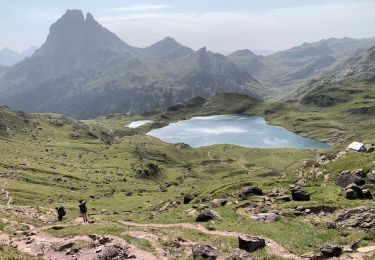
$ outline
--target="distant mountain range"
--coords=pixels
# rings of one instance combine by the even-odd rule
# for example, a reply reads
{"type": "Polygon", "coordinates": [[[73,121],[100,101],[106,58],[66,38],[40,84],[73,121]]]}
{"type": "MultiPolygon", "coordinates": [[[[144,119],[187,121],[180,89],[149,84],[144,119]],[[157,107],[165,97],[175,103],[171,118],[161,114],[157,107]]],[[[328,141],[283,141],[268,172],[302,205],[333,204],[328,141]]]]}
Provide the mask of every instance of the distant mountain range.
{"type": "Polygon", "coordinates": [[[205,47],[195,51],[178,43],[172,38],[168,37],[146,48],[132,47],[98,23],[89,12],[85,17],[80,10],[69,10],[51,26],[46,42],[29,58],[22,61],[9,68],[0,68],[0,103],[30,112],[52,112],[61,113],[79,118],[90,118],[117,112],[142,112],[169,107],[184,100],[197,96],[208,97],[220,92],[235,92],[250,95],[259,99],[269,97],[276,98],[286,96],[313,79],[345,67],[348,62],[358,59],[375,44],[375,38],[358,40],[348,38],[323,40],[317,43],[307,44],[267,56],[256,55],[249,50],[240,50],[226,56],[208,51],[205,47]]]}
{"type": "Polygon", "coordinates": [[[20,61],[26,58],[26,57],[30,57],[36,51],[37,47],[33,46],[20,53],[15,51],[8,48],[4,48],[0,50],[0,66],[11,66],[20,61]]]}

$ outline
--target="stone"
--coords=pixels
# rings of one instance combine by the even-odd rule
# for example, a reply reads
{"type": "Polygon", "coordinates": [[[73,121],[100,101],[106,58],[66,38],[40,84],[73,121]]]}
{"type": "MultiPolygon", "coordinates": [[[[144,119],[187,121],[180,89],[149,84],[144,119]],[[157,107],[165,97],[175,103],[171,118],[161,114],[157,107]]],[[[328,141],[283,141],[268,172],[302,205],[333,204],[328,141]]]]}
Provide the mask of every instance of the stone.
{"type": "Polygon", "coordinates": [[[270,213],[260,213],[252,215],[249,217],[255,220],[260,221],[271,222],[276,221],[280,219],[280,215],[276,213],[272,212],[268,212],[270,213]]]}
{"type": "Polygon", "coordinates": [[[214,211],[209,209],[204,209],[206,210],[201,211],[198,215],[196,219],[197,222],[206,222],[212,220],[216,220],[221,219],[220,215],[218,213],[214,211]]]}
{"type": "Polygon", "coordinates": [[[309,201],[310,199],[310,194],[306,191],[299,188],[295,189],[293,189],[292,192],[292,199],[295,201],[309,201]]]}
{"type": "Polygon", "coordinates": [[[192,252],[193,258],[198,258],[211,259],[213,260],[218,258],[219,254],[214,248],[209,245],[201,244],[197,244],[192,247],[192,252]]]}
{"type": "Polygon", "coordinates": [[[320,249],[321,253],[324,258],[339,257],[343,252],[342,248],[340,246],[333,244],[325,244],[320,247],[320,249]]]}
{"type": "Polygon", "coordinates": [[[241,196],[255,195],[259,195],[259,196],[263,195],[263,191],[258,187],[254,186],[244,186],[246,187],[242,187],[239,194],[241,196]]]}
{"type": "Polygon", "coordinates": [[[63,251],[67,249],[69,249],[73,247],[75,243],[71,242],[69,242],[60,246],[55,250],[59,251],[63,251]]]}
{"type": "Polygon", "coordinates": [[[288,195],[281,195],[277,196],[273,199],[280,201],[288,202],[292,200],[292,198],[288,195]]]}
{"type": "Polygon", "coordinates": [[[372,173],[367,176],[367,180],[372,183],[375,183],[375,173],[372,172],[372,173]]]}
{"type": "Polygon", "coordinates": [[[189,194],[185,194],[183,199],[183,203],[185,204],[189,204],[194,198],[193,196],[189,194]]]}
{"type": "Polygon", "coordinates": [[[228,198],[224,198],[222,199],[215,199],[211,201],[210,206],[212,208],[220,207],[221,206],[225,206],[229,201],[229,199],[228,198]]]}
{"type": "Polygon", "coordinates": [[[247,251],[240,249],[235,249],[230,255],[225,258],[227,260],[254,260],[257,258],[252,257],[247,251]]]}
{"type": "Polygon", "coordinates": [[[257,250],[258,249],[265,247],[265,240],[261,238],[257,237],[248,236],[240,235],[239,237],[238,235],[239,249],[242,249],[248,252],[253,252],[257,250]]]}
{"type": "Polygon", "coordinates": [[[128,255],[128,254],[127,250],[124,249],[119,246],[111,245],[112,246],[107,246],[103,248],[101,252],[98,254],[98,258],[99,260],[118,259],[127,259],[128,255]]]}
{"type": "Polygon", "coordinates": [[[373,199],[373,197],[370,190],[368,189],[363,189],[362,192],[362,198],[365,199],[373,199]]]}
{"type": "Polygon", "coordinates": [[[354,228],[358,229],[367,230],[375,228],[375,207],[359,207],[351,209],[350,209],[341,214],[336,218],[335,222],[337,227],[340,228],[354,228]]]}
{"type": "Polygon", "coordinates": [[[344,188],[353,183],[354,183],[358,185],[363,185],[365,184],[365,180],[366,174],[362,169],[359,169],[351,172],[349,171],[344,171],[339,174],[336,178],[336,182],[335,180],[336,185],[341,187],[344,188]]]}

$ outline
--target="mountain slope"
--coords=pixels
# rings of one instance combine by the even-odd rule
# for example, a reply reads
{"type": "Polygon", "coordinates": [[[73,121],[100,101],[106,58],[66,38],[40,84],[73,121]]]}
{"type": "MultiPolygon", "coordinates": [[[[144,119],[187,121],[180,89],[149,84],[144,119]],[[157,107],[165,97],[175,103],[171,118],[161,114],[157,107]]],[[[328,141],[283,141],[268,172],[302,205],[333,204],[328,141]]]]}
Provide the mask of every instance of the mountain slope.
{"type": "Polygon", "coordinates": [[[65,14],[55,23],[51,27],[46,41],[32,57],[21,62],[9,69],[0,79],[0,103],[15,107],[22,110],[34,112],[57,112],[80,118],[88,118],[111,113],[122,112],[142,112],[149,111],[162,107],[167,107],[186,99],[199,95],[209,97],[221,91],[231,91],[257,95],[264,95],[267,91],[253,78],[251,74],[228,60],[225,56],[209,53],[204,49],[196,52],[178,43],[173,39],[168,37],[161,41],[143,49],[129,46],[114,34],[101,26],[88,12],[86,19],[80,10],[68,10],[65,14]]]}
{"type": "Polygon", "coordinates": [[[375,45],[375,38],[363,39],[342,38],[342,39],[331,38],[313,43],[305,43],[302,45],[264,57],[254,55],[248,51],[238,51],[228,56],[231,60],[239,66],[249,71],[259,81],[265,85],[269,85],[272,89],[277,90],[281,94],[273,98],[278,98],[285,97],[287,100],[295,90],[302,86],[306,86],[307,82],[313,79],[318,79],[327,73],[340,70],[346,64],[348,60],[352,60],[362,56],[371,46],[375,45]]]}
{"type": "Polygon", "coordinates": [[[8,48],[3,48],[5,49],[0,50],[0,65],[7,66],[11,66],[20,61],[28,57],[32,56],[32,54],[38,49],[34,46],[33,46],[28,49],[20,53],[17,52],[8,48]]]}

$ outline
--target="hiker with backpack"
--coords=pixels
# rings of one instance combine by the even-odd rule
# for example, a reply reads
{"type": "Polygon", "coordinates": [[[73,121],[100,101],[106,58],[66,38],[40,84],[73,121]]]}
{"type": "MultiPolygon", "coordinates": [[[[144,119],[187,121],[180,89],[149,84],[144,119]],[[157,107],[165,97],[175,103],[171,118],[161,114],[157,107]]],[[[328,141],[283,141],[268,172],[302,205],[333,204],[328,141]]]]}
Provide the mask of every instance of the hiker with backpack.
{"type": "Polygon", "coordinates": [[[79,203],[79,205],[80,213],[83,219],[84,224],[88,223],[87,214],[87,210],[86,201],[82,200],[79,200],[80,205],[79,203]]]}
{"type": "Polygon", "coordinates": [[[63,218],[66,214],[64,207],[62,205],[58,207],[56,207],[56,208],[58,216],[58,220],[61,221],[63,220],[63,218]]]}

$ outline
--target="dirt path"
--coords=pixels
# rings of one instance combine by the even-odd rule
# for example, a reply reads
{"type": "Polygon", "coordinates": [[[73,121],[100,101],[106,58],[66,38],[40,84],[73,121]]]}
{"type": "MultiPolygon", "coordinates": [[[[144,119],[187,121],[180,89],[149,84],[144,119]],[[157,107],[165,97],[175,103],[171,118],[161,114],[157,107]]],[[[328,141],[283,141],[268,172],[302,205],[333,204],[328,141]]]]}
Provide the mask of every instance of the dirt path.
{"type": "MultiPolygon", "coordinates": [[[[124,225],[136,227],[155,228],[181,228],[193,230],[203,233],[211,235],[223,236],[228,237],[237,237],[240,235],[247,235],[242,233],[229,231],[209,230],[205,227],[201,225],[197,224],[186,223],[166,224],[145,224],[137,223],[126,221],[120,221],[118,222],[124,225]]],[[[301,257],[292,253],[276,242],[265,237],[267,247],[272,254],[283,257],[293,259],[301,259],[301,257]]]]}
{"type": "Polygon", "coordinates": [[[13,199],[10,195],[10,192],[7,190],[8,186],[8,179],[13,177],[18,173],[20,172],[20,169],[10,169],[5,175],[2,179],[3,179],[3,185],[1,190],[2,194],[7,201],[6,205],[8,206],[11,205],[13,199]]]}

